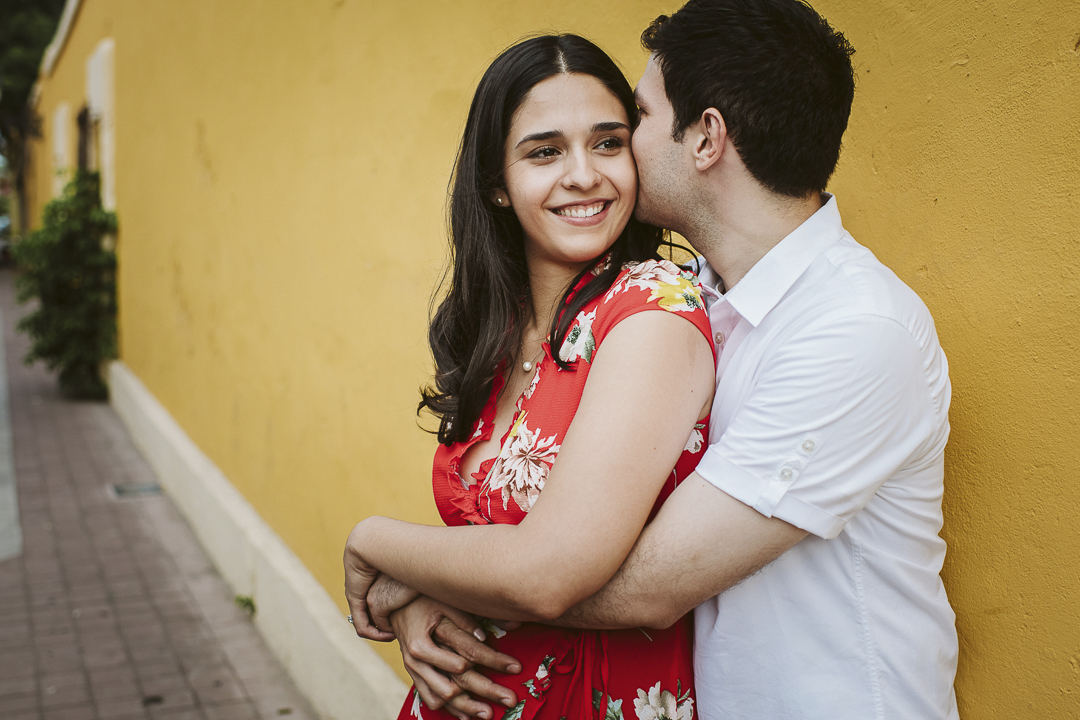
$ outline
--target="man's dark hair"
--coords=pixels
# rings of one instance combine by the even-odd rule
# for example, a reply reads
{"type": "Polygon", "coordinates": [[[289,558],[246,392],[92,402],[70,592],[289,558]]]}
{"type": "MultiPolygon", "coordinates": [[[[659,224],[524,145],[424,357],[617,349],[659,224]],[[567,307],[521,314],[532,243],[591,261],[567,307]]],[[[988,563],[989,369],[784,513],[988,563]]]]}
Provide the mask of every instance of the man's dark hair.
{"type": "Polygon", "coordinates": [[[656,55],[663,76],[666,94],[674,109],[673,138],[681,143],[685,132],[709,107],[718,110],[726,122],[728,134],[750,174],[773,192],[799,198],[824,189],[836,165],[854,94],[854,75],[850,58],[854,50],[847,40],[809,6],[797,0],[691,0],[672,16],[659,16],[642,34],[642,45],[656,55]]]}

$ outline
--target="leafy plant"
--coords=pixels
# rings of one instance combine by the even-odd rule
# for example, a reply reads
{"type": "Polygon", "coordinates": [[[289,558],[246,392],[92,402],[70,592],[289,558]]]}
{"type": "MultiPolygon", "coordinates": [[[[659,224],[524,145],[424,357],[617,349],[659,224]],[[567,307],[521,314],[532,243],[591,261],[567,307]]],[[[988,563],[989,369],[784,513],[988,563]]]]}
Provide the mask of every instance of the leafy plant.
{"type": "Polygon", "coordinates": [[[7,160],[12,172],[19,211],[20,224],[25,223],[26,146],[30,138],[39,136],[39,119],[29,103],[32,88],[38,77],[44,51],[54,35],[65,4],[64,0],[0,0],[0,152],[7,160]]]}
{"type": "Polygon", "coordinates": [[[254,617],[256,610],[254,599],[250,596],[240,595],[236,595],[234,599],[234,604],[250,616],[254,617]]]}
{"type": "Polygon", "coordinates": [[[21,271],[16,284],[20,304],[36,298],[38,306],[19,322],[18,329],[29,334],[33,345],[24,360],[28,363],[41,358],[51,370],[59,369],[59,384],[62,392],[70,397],[96,399],[107,398],[107,388],[99,375],[101,362],[116,355],[116,330],[115,253],[103,246],[103,239],[116,231],[116,215],[101,208],[98,173],[79,170],[62,195],[48,204],[43,211],[43,226],[14,246],[13,256],[21,271]]]}

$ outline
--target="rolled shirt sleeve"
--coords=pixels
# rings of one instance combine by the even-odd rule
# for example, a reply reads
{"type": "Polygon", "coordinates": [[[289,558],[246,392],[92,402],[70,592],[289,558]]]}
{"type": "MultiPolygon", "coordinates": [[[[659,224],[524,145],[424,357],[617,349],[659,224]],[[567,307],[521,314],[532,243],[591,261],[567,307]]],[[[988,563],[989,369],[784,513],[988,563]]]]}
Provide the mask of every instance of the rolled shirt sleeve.
{"type": "Polygon", "coordinates": [[[893,319],[868,313],[839,317],[831,314],[774,341],[758,367],[744,403],[698,464],[697,473],[711,484],[769,517],[777,517],[825,539],[835,538],[889,478],[931,437],[934,412],[919,345],[908,329],[893,319]]]}

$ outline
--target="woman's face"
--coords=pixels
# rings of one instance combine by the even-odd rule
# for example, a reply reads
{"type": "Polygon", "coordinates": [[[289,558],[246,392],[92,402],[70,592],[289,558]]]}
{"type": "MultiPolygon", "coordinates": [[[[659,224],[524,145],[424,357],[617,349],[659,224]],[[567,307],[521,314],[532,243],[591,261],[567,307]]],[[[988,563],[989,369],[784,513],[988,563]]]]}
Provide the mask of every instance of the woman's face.
{"type": "Polygon", "coordinates": [[[496,196],[511,204],[525,232],[525,251],[532,270],[538,270],[537,263],[561,267],[575,273],[612,246],[633,212],[637,189],[637,175],[630,144],[631,130],[624,106],[598,79],[588,75],[573,73],[551,76],[533,87],[513,116],[504,151],[506,196],[496,196]]]}

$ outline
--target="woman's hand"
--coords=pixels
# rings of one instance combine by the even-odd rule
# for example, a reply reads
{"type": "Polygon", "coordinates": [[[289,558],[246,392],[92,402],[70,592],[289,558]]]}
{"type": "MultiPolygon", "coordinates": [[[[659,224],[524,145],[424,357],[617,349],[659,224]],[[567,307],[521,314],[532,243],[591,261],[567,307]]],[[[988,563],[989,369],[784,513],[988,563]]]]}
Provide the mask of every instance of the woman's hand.
{"type": "Polygon", "coordinates": [[[345,595],[350,609],[353,625],[358,636],[371,640],[384,642],[394,639],[394,633],[381,630],[371,621],[368,613],[367,594],[379,575],[378,569],[368,563],[360,553],[363,521],[355,526],[346,543],[343,560],[345,577],[345,595]]]}
{"type": "Polygon", "coordinates": [[[435,709],[443,707],[456,716],[471,716],[490,720],[494,717],[492,707],[472,697],[483,698],[511,708],[518,702],[515,694],[508,689],[496,684],[472,668],[477,664],[510,674],[521,672],[521,666],[516,660],[483,644],[484,632],[471,615],[425,596],[420,597],[390,615],[391,626],[398,638],[405,666],[426,706],[435,709]]]}

